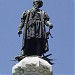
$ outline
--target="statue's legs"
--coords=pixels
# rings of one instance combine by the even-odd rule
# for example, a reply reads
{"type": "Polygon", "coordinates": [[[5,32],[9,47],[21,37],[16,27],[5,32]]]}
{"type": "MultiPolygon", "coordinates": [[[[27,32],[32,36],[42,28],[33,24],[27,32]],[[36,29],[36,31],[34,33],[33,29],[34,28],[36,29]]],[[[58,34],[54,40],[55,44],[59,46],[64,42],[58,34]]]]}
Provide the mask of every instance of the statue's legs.
{"type": "Polygon", "coordinates": [[[43,52],[43,39],[42,38],[38,38],[34,41],[36,42],[36,46],[35,51],[36,49],[36,55],[41,56],[43,52]]]}
{"type": "Polygon", "coordinates": [[[24,56],[28,56],[35,55],[35,38],[32,38],[24,40],[24,43],[23,43],[21,51],[22,51],[22,55],[24,56]]]}
{"type": "Polygon", "coordinates": [[[45,53],[45,45],[47,44],[48,46],[48,44],[44,42],[46,41],[42,38],[32,38],[25,40],[23,47],[22,45],[21,55],[26,56],[24,55],[29,56],[33,55],[42,56],[43,53],[45,53]]]}

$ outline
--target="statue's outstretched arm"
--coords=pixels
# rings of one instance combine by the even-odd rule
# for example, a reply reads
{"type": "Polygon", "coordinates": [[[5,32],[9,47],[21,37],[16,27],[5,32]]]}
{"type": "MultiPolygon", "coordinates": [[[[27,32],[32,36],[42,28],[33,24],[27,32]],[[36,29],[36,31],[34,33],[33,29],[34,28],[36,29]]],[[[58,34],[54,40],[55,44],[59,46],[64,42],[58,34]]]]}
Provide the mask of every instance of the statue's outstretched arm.
{"type": "Polygon", "coordinates": [[[21,18],[21,20],[18,30],[19,37],[20,35],[21,33],[22,35],[22,29],[24,26],[25,21],[26,17],[26,12],[23,12],[21,18]]]}

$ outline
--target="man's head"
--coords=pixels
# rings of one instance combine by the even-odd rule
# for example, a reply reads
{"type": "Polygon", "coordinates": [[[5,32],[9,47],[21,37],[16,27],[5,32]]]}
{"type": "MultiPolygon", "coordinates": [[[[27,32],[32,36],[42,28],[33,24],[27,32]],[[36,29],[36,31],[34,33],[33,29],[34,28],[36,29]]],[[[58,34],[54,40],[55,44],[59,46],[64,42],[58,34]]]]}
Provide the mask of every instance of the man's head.
{"type": "Polygon", "coordinates": [[[43,4],[42,0],[34,0],[33,3],[33,7],[37,9],[43,6],[43,4]]]}

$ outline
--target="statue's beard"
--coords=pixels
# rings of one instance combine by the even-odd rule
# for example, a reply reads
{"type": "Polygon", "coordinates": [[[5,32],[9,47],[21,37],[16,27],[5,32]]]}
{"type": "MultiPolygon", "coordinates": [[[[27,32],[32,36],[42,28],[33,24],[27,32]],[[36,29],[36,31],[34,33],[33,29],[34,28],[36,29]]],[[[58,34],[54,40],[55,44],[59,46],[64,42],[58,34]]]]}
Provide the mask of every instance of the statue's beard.
{"type": "Polygon", "coordinates": [[[36,9],[39,9],[39,5],[37,4],[38,5],[34,5],[35,10],[36,9]]]}

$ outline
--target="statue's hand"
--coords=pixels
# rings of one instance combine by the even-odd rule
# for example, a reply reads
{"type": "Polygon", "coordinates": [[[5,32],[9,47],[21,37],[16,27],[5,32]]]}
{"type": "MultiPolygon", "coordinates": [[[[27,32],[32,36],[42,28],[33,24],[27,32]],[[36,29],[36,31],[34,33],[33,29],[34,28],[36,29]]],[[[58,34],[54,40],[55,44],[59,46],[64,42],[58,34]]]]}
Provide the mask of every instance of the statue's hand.
{"type": "Polygon", "coordinates": [[[51,25],[50,28],[51,30],[53,27],[53,25],[51,25]]]}
{"type": "Polygon", "coordinates": [[[22,31],[18,31],[18,32],[19,38],[21,33],[22,35],[22,31]]]}
{"type": "Polygon", "coordinates": [[[22,34],[22,31],[18,31],[18,34],[22,34]]]}

